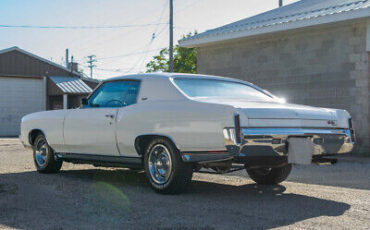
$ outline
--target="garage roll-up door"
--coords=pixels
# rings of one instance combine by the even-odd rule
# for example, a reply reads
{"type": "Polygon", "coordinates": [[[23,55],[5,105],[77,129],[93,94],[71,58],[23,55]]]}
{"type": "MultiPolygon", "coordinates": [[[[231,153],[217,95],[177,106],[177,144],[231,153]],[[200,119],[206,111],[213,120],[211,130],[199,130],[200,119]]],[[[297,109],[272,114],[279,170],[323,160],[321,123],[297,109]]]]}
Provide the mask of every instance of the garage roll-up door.
{"type": "Polygon", "coordinates": [[[8,77],[0,77],[0,136],[18,136],[20,133],[20,122],[22,117],[27,114],[39,111],[45,110],[45,87],[43,79],[28,78],[8,77]]]}

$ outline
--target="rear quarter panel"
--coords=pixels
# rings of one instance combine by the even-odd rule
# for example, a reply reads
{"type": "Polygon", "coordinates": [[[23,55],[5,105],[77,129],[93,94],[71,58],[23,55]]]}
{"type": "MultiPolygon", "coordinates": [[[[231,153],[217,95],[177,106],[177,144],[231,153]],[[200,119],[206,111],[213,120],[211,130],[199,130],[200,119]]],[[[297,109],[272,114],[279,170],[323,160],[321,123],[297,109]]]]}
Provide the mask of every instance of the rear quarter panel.
{"type": "Polygon", "coordinates": [[[136,136],[151,134],[167,136],[173,140],[180,151],[196,151],[219,150],[224,150],[225,146],[222,128],[233,125],[233,107],[229,106],[205,103],[184,99],[185,100],[161,101],[143,101],[138,104],[119,109],[117,120],[117,141],[122,155],[133,156],[138,156],[134,146],[136,136]]]}

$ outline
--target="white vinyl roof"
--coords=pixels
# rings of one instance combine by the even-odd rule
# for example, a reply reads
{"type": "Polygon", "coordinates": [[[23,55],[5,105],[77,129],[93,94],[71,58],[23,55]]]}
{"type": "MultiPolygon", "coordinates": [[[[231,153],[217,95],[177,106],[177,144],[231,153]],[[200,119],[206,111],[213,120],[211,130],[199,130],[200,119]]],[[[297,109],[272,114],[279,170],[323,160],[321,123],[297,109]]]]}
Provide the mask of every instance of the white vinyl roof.
{"type": "Polygon", "coordinates": [[[209,43],[244,37],[293,29],[329,23],[361,18],[370,18],[370,0],[301,0],[301,1],[268,11],[264,13],[235,22],[224,26],[209,30],[185,39],[179,41],[181,47],[199,47],[209,43]]]}

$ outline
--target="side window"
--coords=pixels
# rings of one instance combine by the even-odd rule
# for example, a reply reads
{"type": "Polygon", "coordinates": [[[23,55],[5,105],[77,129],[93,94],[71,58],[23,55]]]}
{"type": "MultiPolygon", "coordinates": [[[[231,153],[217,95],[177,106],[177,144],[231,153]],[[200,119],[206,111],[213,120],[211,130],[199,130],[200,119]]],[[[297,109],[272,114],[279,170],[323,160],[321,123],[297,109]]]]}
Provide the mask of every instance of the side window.
{"type": "Polygon", "coordinates": [[[137,96],[138,96],[140,81],[113,81],[105,83],[89,98],[89,102],[87,107],[121,107],[137,103],[137,96]]]}

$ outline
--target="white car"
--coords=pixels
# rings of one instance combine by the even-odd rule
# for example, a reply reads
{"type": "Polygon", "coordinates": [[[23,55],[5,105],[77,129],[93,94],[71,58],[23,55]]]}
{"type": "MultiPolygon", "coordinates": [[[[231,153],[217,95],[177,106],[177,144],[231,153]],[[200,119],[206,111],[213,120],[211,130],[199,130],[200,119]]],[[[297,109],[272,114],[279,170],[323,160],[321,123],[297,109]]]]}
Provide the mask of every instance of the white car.
{"type": "Polygon", "coordinates": [[[214,169],[218,174],[245,168],[250,176],[255,182],[263,184],[275,184],[284,181],[290,173],[292,164],[317,162],[325,160],[323,156],[351,152],[355,140],[349,113],[343,110],[320,108],[290,104],[248,82],[227,78],[203,75],[179,74],[167,74],[141,74],[118,77],[103,81],[88,98],[82,99],[82,108],[38,112],[23,117],[21,125],[21,140],[26,147],[32,147],[35,165],[38,171],[44,173],[51,173],[59,171],[64,161],[76,163],[89,163],[97,166],[143,168],[152,187],[157,191],[163,193],[178,193],[186,189],[191,181],[193,172],[203,168],[214,169]]]}

